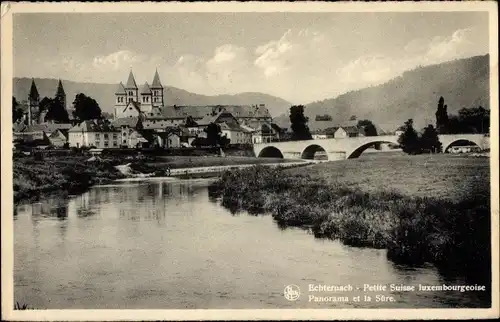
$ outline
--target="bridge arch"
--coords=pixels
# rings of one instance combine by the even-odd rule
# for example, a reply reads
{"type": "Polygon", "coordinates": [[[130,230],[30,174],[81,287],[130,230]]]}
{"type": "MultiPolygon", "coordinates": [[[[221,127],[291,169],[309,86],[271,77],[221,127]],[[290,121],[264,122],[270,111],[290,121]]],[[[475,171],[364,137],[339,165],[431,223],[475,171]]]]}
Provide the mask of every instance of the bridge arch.
{"type": "Polygon", "coordinates": [[[328,155],[325,149],[321,145],[317,144],[312,144],[308,146],[302,151],[301,156],[302,159],[309,159],[313,160],[317,152],[323,152],[326,157],[327,161],[328,159],[328,155]]]}
{"type": "Polygon", "coordinates": [[[442,147],[444,153],[450,152],[449,151],[449,149],[456,146],[476,146],[480,148],[482,148],[480,142],[476,142],[476,140],[467,139],[463,138],[459,138],[442,147]]]}
{"type": "Polygon", "coordinates": [[[377,139],[379,140],[374,139],[374,140],[363,144],[359,146],[354,149],[349,153],[346,154],[348,159],[358,158],[365,150],[377,144],[386,143],[390,144],[399,145],[400,144],[396,141],[390,140],[383,140],[377,139]]]}
{"type": "Polygon", "coordinates": [[[284,157],[281,151],[277,148],[273,146],[268,146],[264,148],[263,148],[258,155],[258,157],[265,158],[284,158],[284,157]]]}

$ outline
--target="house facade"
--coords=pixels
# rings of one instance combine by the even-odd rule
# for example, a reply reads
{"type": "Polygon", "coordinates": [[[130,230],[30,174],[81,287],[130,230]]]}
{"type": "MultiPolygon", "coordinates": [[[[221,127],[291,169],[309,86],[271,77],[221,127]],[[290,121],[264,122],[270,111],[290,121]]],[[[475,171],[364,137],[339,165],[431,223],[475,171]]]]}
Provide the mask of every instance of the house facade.
{"type": "Polygon", "coordinates": [[[281,136],[281,130],[276,124],[264,122],[258,127],[253,130],[252,135],[251,143],[255,144],[262,143],[266,143],[279,140],[281,136]]]}
{"type": "Polygon", "coordinates": [[[55,147],[60,148],[64,147],[68,141],[68,130],[62,130],[58,129],[51,133],[48,137],[48,139],[50,143],[50,145],[55,147]]]}
{"type": "Polygon", "coordinates": [[[342,138],[353,137],[364,136],[356,126],[340,126],[334,133],[334,138],[342,138]]]}
{"type": "Polygon", "coordinates": [[[112,148],[119,148],[121,143],[121,129],[113,126],[102,120],[86,120],[68,130],[68,142],[70,147],[92,147],[105,149],[112,148]]]}
{"type": "Polygon", "coordinates": [[[224,122],[220,124],[222,135],[226,137],[230,140],[228,144],[247,144],[251,143],[252,137],[252,132],[246,130],[237,124],[237,125],[232,124],[228,124],[224,122]]]}
{"type": "Polygon", "coordinates": [[[71,124],[66,124],[52,123],[48,123],[27,125],[19,124],[13,127],[13,140],[25,143],[34,143],[39,142],[44,145],[50,144],[49,137],[55,132],[59,130],[65,133],[72,127],[71,124]]]}

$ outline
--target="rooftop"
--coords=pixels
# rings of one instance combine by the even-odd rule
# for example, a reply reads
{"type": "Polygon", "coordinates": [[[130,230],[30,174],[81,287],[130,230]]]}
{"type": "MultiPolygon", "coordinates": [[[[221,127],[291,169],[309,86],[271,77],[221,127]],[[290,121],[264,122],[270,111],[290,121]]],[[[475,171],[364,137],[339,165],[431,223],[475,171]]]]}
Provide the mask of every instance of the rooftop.
{"type": "Polygon", "coordinates": [[[68,131],[71,132],[119,132],[120,130],[109,123],[105,121],[101,120],[86,120],[73,127],[68,131]]]}

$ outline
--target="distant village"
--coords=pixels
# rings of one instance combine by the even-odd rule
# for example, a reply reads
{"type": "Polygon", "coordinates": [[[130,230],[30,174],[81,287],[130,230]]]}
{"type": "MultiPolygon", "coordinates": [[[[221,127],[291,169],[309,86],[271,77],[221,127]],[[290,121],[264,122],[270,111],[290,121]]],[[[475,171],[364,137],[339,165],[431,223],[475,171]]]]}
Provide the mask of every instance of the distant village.
{"type": "MultiPolygon", "coordinates": [[[[55,92],[55,98],[69,113],[69,122],[63,123],[46,120],[47,111],[40,108],[40,96],[34,79],[33,79],[22,117],[13,124],[13,138],[15,143],[41,148],[85,148],[109,149],[128,148],[182,148],[203,146],[207,138],[207,128],[212,124],[217,124],[221,136],[231,145],[247,145],[289,139],[290,132],[274,123],[268,110],[264,104],[246,105],[184,106],[165,106],[164,90],[158,72],[155,72],[151,86],[147,82],[138,88],[133,72],[130,71],[126,84],[119,83],[114,94],[115,102],[112,119],[103,118],[80,121],[72,117],[71,109],[67,105],[66,96],[61,80],[55,92]]],[[[356,125],[355,121],[343,126],[326,128],[312,131],[313,139],[339,138],[364,135],[363,128],[356,125]]]]}

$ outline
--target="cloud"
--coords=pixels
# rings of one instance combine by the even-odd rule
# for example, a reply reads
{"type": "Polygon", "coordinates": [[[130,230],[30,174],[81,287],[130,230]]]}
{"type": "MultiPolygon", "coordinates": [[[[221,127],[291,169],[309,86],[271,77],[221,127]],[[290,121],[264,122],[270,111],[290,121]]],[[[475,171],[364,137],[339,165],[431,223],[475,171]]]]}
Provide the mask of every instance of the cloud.
{"type": "Polygon", "coordinates": [[[488,36],[478,28],[467,28],[459,29],[446,36],[412,39],[402,48],[393,48],[384,52],[367,51],[363,44],[339,38],[332,30],[318,31],[312,28],[304,29],[289,29],[280,36],[249,48],[233,44],[225,44],[214,48],[211,54],[204,57],[191,53],[186,53],[173,62],[166,61],[159,55],[152,55],[146,51],[140,53],[125,49],[99,55],[85,59],[77,56],[58,58],[44,64],[43,75],[29,75],[108,83],[116,83],[127,80],[128,70],[132,67],[138,83],[151,82],[154,71],[157,67],[164,84],[207,95],[253,91],[258,91],[282,97],[294,103],[305,103],[335,96],[347,91],[381,83],[399,75],[405,71],[417,67],[486,53],[488,46],[488,36]],[[350,57],[354,52],[360,52],[358,56],[350,57]]]}
{"type": "Polygon", "coordinates": [[[302,70],[306,67],[310,67],[319,58],[324,58],[325,54],[331,52],[332,46],[324,40],[328,37],[317,31],[310,29],[301,29],[297,30],[289,29],[284,34],[279,40],[274,40],[257,47],[255,51],[258,57],[254,61],[255,66],[261,69],[265,77],[269,78],[281,75],[292,70],[302,70]]]}
{"type": "Polygon", "coordinates": [[[351,84],[351,83],[372,84],[385,80],[393,76],[394,68],[393,64],[388,57],[378,56],[363,56],[351,61],[345,66],[337,70],[337,74],[339,81],[351,84]]]}
{"type": "Polygon", "coordinates": [[[254,77],[252,67],[250,63],[251,59],[246,48],[229,44],[228,44],[215,48],[214,55],[205,63],[205,71],[209,85],[217,92],[224,92],[228,93],[247,90],[250,81],[254,77]]]}
{"type": "Polygon", "coordinates": [[[426,54],[421,61],[432,63],[438,63],[453,59],[467,57],[480,54],[484,52],[484,48],[488,46],[481,43],[481,39],[484,39],[484,34],[483,36],[476,27],[456,30],[451,36],[443,38],[439,37],[434,38],[428,47],[426,54]]]}
{"type": "Polygon", "coordinates": [[[444,37],[435,37],[431,39],[414,39],[410,41],[404,47],[402,53],[392,56],[385,56],[378,54],[370,56],[363,56],[352,60],[337,71],[337,75],[345,82],[352,84],[357,88],[379,84],[399,75],[408,70],[421,66],[436,64],[452,60],[485,54],[487,51],[487,37],[476,28],[467,28],[454,31],[451,35],[444,37]]]}
{"type": "Polygon", "coordinates": [[[96,56],[93,60],[93,64],[95,68],[102,69],[106,69],[121,70],[133,67],[134,64],[142,63],[146,60],[147,56],[138,54],[128,50],[122,50],[106,55],[102,55],[96,56]]]}

